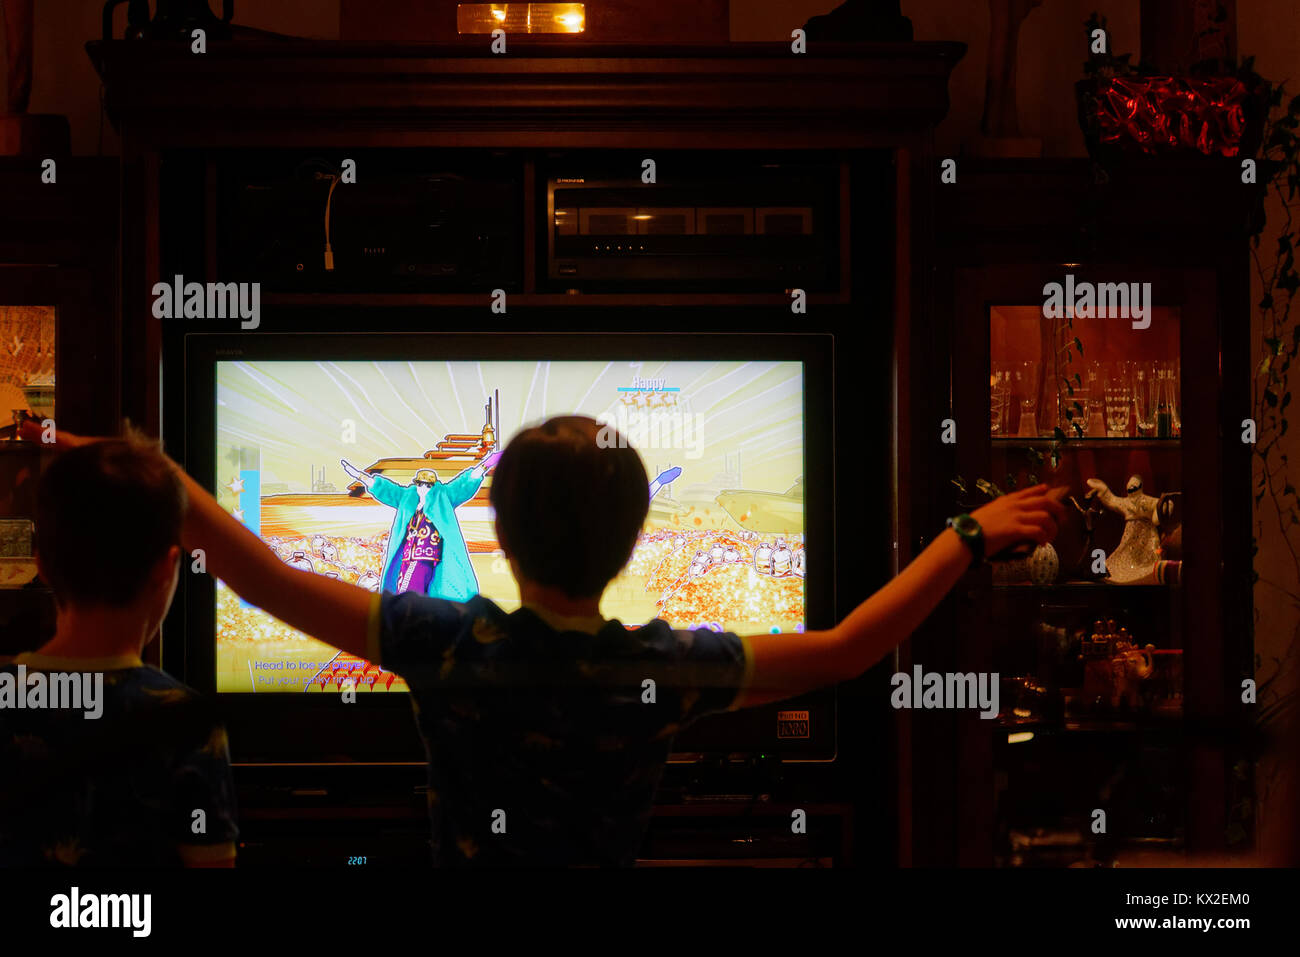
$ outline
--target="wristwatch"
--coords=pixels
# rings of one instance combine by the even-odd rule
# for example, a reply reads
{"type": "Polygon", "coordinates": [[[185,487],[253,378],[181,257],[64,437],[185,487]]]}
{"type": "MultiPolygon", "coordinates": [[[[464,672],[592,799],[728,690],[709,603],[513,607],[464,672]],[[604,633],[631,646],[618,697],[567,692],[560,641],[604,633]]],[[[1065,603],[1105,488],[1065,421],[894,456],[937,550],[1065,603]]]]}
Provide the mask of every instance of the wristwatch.
{"type": "Polygon", "coordinates": [[[979,564],[985,559],[985,542],[982,529],[978,521],[968,514],[962,514],[950,520],[951,526],[964,543],[970,550],[973,556],[973,564],[979,564]]]}

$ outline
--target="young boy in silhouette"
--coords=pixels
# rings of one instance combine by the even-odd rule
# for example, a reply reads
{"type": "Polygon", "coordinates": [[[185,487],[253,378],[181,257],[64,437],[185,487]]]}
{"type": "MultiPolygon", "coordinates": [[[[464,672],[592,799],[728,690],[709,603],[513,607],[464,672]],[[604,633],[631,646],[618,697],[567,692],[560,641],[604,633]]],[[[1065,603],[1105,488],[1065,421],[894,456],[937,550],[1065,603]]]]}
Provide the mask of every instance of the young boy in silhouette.
{"type": "Polygon", "coordinates": [[[180,535],[186,500],[179,474],[153,443],[131,437],[84,444],[55,459],[37,485],[37,559],[41,577],[53,588],[57,610],[56,635],[37,650],[0,664],[0,867],[119,867],[234,866],[236,835],[233,787],[225,732],[195,691],[140,660],[171,604],[180,567],[180,535]],[[54,695],[54,688],[75,689],[79,693],[54,695]]]}
{"type": "Polygon", "coordinates": [[[557,417],[518,434],[502,452],[491,487],[497,534],[521,593],[522,607],[509,615],[481,595],[461,603],[415,594],[380,594],[290,568],[187,477],[189,505],[183,537],[186,547],[206,549],[208,569],[245,598],[301,631],[395,671],[407,680],[429,763],[429,802],[436,862],[443,865],[631,865],[644,835],[655,787],[679,730],[704,714],[759,705],[853,678],[881,659],[921,623],[982,551],[992,554],[1022,541],[1048,542],[1064,510],[1042,485],[998,498],[963,521],[964,538],[948,528],[897,577],[832,629],[785,636],[676,631],[659,619],[632,630],[599,614],[601,593],[628,561],[648,511],[647,477],[636,450],[597,440],[602,426],[588,417],[557,417]]]}

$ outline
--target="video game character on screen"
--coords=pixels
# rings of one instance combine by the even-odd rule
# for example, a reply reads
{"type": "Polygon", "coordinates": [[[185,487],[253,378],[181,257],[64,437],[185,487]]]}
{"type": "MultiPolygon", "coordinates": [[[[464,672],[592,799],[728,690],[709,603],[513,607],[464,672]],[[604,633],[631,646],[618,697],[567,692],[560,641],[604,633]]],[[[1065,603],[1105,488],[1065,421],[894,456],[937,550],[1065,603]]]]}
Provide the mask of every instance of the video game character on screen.
{"type": "Polygon", "coordinates": [[[454,601],[466,601],[478,593],[479,586],[454,509],[474,497],[488,471],[500,457],[500,449],[494,446],[494,451],[478,464],[461,472],[448,482],[440,482],[434,469],[417,470],[411,485],[404,486],[385,477],[360,470],[344,459],[340,463],[347,474],[364,485],[376,500],[394,509],[395,514],[385,554],[380,586],[383,590],[398,593],[410,591],[454,601]]]}

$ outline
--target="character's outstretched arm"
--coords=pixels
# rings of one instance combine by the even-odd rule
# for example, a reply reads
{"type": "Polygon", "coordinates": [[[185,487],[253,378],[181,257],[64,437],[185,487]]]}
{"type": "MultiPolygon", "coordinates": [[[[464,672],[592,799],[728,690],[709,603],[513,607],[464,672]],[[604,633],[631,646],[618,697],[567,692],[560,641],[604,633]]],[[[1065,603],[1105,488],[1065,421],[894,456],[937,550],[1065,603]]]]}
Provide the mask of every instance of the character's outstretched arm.
{"type": "Polygon", "coordinates": [[[649,498],[653,499],[659,490],[664,486],[674,481],[681,475],[682,471],[681,467],[673,467],[666,470],[656,477],[649,485],[649,498]]]}
{"type": "Polygon", "coordinates": [[[340,463],[345,472],[355,480],[360,482],[369,490],[374,482],[374,476],[367,472],[358,469],[345,459],[341,459],[340,463]]]}
{"type": "Polygon", "coordinates": [[[362,483],[376,500],[391,507],[398,507],[406,487],[399,484],[381,475],[376,475],[357,469],[345,460],[340,460],[345,472],[358,481],[362,483]]]}
{"type": "Polygon", "coordinates": [[[497,462],[502,454],[499,450],[490,455],[477,465],[463,471],[446,484],[446,492],[453,507],[458,507],[471,499],[478,490],[486,474],[497,462]]]}

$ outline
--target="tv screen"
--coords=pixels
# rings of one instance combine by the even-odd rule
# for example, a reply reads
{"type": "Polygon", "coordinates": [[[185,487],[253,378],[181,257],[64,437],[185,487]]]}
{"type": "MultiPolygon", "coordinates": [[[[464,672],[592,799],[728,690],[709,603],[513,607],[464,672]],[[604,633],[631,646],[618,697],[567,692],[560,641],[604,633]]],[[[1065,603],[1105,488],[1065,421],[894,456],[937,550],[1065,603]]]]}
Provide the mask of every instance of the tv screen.
{"type": "MultiPolygon", "coordinates": [[[[496,348],[437,360],[438,349],[421,349],[415,358],[357,358],[356,348],[305,358],[215,353],[212,474],[218,501],[289,564],[377,591],[412,591],[458,600],[480,593],[509,611],[519,606],[519,593],[494,531],[490,469],[477,488],[474,470],[523,429],[559,414],[589,415],[606,426],[601,440],[624,440],[639,453],[648,479],[649,512],[629,563],[604,594],[600,612],[632,628],[659,617],[678,628],[708,628],[742,633],[803,631],[808,618],[805,510],[807,367],[794,350],[768,358],[667,358],[650,345],[633,357],[622,347],[601,357],[598,339],[581,360],[564,354],[503,359],[496,348]],[[440,518],[396,504],[398,491],[418,482],[428,503],[437,484],[454,507],[440,518]]],[[[299,633],[217,584],[215,617],[215,690],[222,693],[291,694],[338,692],[349,679],[359,691],[390,694],[407,690],[402,678],[299,633]]],[[[552,542],[555,562],[564,562],[568,541],[552,542]]],[[[601,502],[592,500],[590,519],[599,522],[601,502]]]]}

